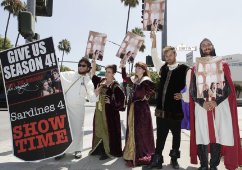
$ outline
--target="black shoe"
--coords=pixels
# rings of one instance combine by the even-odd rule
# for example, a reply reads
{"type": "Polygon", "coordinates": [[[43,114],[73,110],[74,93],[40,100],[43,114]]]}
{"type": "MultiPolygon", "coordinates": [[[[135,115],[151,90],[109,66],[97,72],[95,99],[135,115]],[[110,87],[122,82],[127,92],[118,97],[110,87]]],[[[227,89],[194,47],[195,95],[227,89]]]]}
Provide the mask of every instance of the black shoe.
{"type": "Polygon", "coordinates": [[[157,169],[161,169],[164,167],[162,165],[163,161],[163,157],[157,154],[153,155],[152,156],[151,163],[145,168],[147,169],[151,169],[156,168],[157,169]]]}
{"type": "Polygon", "coordinates": [[[171,159],[170,164],[172,165],[173,169],[179,169],[179,165],[177,161],[177,159],[171,159]]]}
{"type": "Polygon", "coordinates": [[[99,159],[100,160],[105,160],[109,158],[106,154],[102,154],[99,159]]]}
{"type": "Polygon", "coordinates": [[[210,170],[218,170],[217,167],[210,167],[210,170]]]}
{"type": "Polygon", "coordinates": [[[82,158],[82,154],[81,151],[76,151],[75,154],[75,159],[81,159],[82,158]]]}
{"type": "Polygon", "coordinates": [[[209,170],[208,167],[199,167],[198,170],[209,170]]]}
{"type": "Polygon", "coordinates": [[[59,156],[57,156],[56,155],[55,160],[59,160],[63,158],[65,155],[65,153],[59,156]]]}

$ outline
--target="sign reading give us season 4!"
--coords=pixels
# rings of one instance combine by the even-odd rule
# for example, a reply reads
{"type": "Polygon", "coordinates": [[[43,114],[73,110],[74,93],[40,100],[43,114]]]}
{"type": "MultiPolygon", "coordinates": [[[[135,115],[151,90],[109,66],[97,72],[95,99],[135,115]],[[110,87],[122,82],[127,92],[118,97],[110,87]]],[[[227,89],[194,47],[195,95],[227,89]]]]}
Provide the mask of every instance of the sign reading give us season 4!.
{"type": "Polygon", "coordinates": [[[62,154],[68,148],[72,141],[71,132],[68,119],[67,111],[61,84],[59,71],[52,38],[48,38],[4,51],[0,53],[2,72],[4,80],[11,126],[13,146],[13,151],[15,156],[25,161],[31,161],[47,159],[62,154]]]}

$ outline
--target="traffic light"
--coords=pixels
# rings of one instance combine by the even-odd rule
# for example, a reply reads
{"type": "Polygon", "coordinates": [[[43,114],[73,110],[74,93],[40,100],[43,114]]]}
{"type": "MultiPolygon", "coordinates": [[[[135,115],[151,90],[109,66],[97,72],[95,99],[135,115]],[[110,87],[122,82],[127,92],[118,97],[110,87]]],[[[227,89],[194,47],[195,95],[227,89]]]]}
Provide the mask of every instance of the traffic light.
{"type": "Polygon", "coordinates": [[[36,0],[36,16],[45,16],[50,17],[52,16],[53,8],[53,0],[36,0]]]}
{"type": "Polygon", "coordinates": [[[33,39],[37,41],[38,40],[40,40],[40,35],[37,33],[35,33],[33,39]]]}
{"type": "Polygon", "coordinates": [[[35,29],[35,20],[31,13],[27,11],[21,11],[20,13],[19,11],[18,20],[18,30],[21,35],[26,39],[32,38],[34,36],[35,32],[34,27],[35,29]]]}
{"type": "Polygon", "coordinates": [[[154,67],[153,60],[152,62],[152,58],[149,54],[147,57],[146,55],[146,63],[148,67],[154,67]]]}

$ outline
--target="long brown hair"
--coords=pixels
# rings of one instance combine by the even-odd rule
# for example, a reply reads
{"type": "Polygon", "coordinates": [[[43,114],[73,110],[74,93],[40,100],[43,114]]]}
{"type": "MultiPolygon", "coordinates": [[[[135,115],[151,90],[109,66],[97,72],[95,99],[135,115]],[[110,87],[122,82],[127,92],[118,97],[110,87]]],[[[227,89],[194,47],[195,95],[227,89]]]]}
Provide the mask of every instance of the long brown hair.
{"type": "Polygon", "coordinates": [[[117,65],[113,64],[114,65],[107,65],[105,68],[105,70],[109,69],[107,68],[112,69],[114,75],[117,71],[117,65]]]}
{"type": "MultiPolygon", "coordinates": [[[[135,67],[141,67],[144,71],[145,69],[145,71],[143,75],[143,77],[146,76],[150,77],[150,73],[149,72],[146,64],[142,62],[137,62],[135,65],[135,67]]],[[[137,78],[137,75],[134,76],[137,78]]]]}

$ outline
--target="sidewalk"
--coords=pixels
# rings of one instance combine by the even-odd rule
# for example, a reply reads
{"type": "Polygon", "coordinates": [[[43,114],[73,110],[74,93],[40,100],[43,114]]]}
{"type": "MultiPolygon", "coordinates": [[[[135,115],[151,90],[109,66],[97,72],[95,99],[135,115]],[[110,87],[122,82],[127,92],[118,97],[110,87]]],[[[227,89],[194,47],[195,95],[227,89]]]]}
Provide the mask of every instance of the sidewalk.
{"type": "MultiPolygon", "coordinates": [[[[130,168],[126,167],[125,163],[122,158],[117,158],[100,161],[98,156],[88,156],[88,152],[90,151],[92,140],[92,119],[93,113],[88,113],[85,119],[85,128],[84,145],[83,158],[80,160],[75,160],[72,155],[68,155],[60,161],[56,161],[52,159],[36,162],[23,162],[12,155],[12,144],[10,139],[2,141],[0,139],[0,170],[12,170],[14,169],[19,170],[102,170],[106,169],[113,170],[127,170],[131,169],[138,170],[145,169],[145,167],[140,167],[130,168]]],[[[189,142],[190,140],[189,135],[189,131],[183,130],[181,137],[181,158],[179,159],[180,169],[195,170],[200,166],[190,164],[189,149],[189,142]]],[[[164,151],[164,163],[163,170],[172,170],[171,166],[169,164],[170,160],[169,153],[171,148],[172,138],[171,133],[169,133],[164,151]]],[[[122,139],[122,146],[124,146],[125,131],[126,123],[126,112],[122,112],[121,115],[122,139]]],[[[239,108],[239,121],[241,136],[242,134],[242,108],[239,108]]],[[[156,117],[152,116],[154,128],[154,135],[156,139],[156,133],[155,118],[156,117]]],[[[222,161],[217,169],[221,170],[226,170],[222,161]]],[[[151,107],[153,114],[154,112],[154,107],[151,107]]],[[[94,107],[92,107],[94,111],[94,107]]]]}

